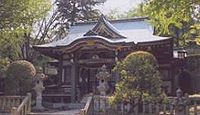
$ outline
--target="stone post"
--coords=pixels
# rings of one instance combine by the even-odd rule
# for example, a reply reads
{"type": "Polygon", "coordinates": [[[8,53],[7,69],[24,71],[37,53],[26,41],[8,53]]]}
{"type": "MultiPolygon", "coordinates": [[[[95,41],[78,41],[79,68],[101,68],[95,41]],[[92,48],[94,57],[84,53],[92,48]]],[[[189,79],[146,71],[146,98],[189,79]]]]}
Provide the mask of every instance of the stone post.
{"type": "Polygon", "coordinates": [[[18,115],[17,110],[17,108],[16,107],[12,107],[11,111],[11,115],[18,115]]]}
{"type": "Polygon", "coordinates": [[[178,96],[174,99],[173,104],[175,111],[175,115],[187,115],[188,112],[187,111],[188,101],[189,103],[188,98],[187,96],[183,96],[183,94],[181,90],[182,89],[178,89],[176,92],[176,96],[178,96]]]}

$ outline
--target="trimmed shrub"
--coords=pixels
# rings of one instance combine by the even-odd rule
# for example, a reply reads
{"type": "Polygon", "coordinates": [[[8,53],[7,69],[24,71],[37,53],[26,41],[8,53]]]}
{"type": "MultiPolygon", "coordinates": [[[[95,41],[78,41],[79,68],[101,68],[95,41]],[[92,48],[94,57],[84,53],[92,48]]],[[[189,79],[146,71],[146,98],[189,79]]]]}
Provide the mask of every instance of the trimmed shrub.
{"type": "Polygon", "coordinates": [[[36,72],[35,68],[32,63],[29,62],[24,60],[18,60],[20,61],[16,61],[10,64],[7,70],[6,75],[7,75],[5,79],[5,93],[11,95],[24,95],[29,91],[31,90],[33,86],[32,83],[33,77],[34,77],[36,72]]]}
{"type": "Polygon", "coordinates": [[[110,99],[111,103],[117,103],[126,102],[133,103],[136,98],[140,100],[151,101],[160,100],[161,97],[162,99],[161,83],[162,83],[160,75],[158,69],[158,63],[155,57],[151,54],[147,52],[142,51],[138,51],[130,54],[121,62],[118,62],[114,69],[114,71],[119,73],[121,77],[121,79],[116,85],[116,90],[114,94],[110,99]]]}

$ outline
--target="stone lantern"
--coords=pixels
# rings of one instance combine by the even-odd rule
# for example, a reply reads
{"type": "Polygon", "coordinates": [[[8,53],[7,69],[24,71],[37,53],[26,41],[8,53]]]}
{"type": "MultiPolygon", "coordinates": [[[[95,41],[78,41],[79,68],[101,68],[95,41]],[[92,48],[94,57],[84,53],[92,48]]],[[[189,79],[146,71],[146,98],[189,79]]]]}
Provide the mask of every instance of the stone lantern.
{"type": "Polygon", "coordinates": [[[107,69],[106,65],[103,65],[100,70],[99,73],[98,72],[96,76],[99,81],[99,86],[97,86],[97,88],[100,93],[100,95],[105,96],[106,94],[106,90],[107,92],[109,88],[108,81],[111,77],[110,73],[107,71],[107,69]]]}
{"type": "Polygon", "coordinates": [[[35,105],[34,109],[39,110],[43,110],[44,108],[42,105],[42,92],[44,91],[45,87],[43,85],[43,81],[46,77],[46,76],[44,73],[43,75],[42,68],[40,67],[37,68],[37,74],[36,72],[34,83],[35,85],[33,89],[35,90],[36,94],[36,107],[35,105]]]}

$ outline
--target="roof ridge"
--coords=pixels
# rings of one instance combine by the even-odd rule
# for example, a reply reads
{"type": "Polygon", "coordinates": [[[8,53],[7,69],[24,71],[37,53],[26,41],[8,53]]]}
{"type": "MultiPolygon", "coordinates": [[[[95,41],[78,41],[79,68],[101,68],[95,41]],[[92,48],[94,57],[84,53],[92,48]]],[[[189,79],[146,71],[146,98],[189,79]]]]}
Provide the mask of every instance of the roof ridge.
{"type": "MultiPolygon", "coordinates": [[[[137,18],[133,17],[135,18],[131,18],[119,19],[111,20],[107,18],[105,19],[111,23],[124,22],[132,22],[139,21],[143,21],[149,18],[147,17],[135,17],[137,18]]],[[[96,21],[92,21],[80,22],[74,22],[76,23],[72,26],[86,25],[95,24],[99,21],[97,19],[96,21]]]]}

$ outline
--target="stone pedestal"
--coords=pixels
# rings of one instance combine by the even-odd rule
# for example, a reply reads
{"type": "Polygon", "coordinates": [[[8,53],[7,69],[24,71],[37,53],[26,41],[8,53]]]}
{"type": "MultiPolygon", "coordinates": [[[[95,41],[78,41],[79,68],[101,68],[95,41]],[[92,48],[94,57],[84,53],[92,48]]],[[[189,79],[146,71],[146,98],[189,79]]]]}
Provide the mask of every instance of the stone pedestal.
{"type": "Polygon", "coordinates": [[[43,110],[44,108],[42,105],[42,96],[37,96],[36,99],[36,107],[35,105],[34,109],[39,110],[43,110]]]}
{"type": "Polygon", "coordinates": [[[100,110],[104,112],[106,111],[106,101],[104,99],[100,99],[100,110]]]}

